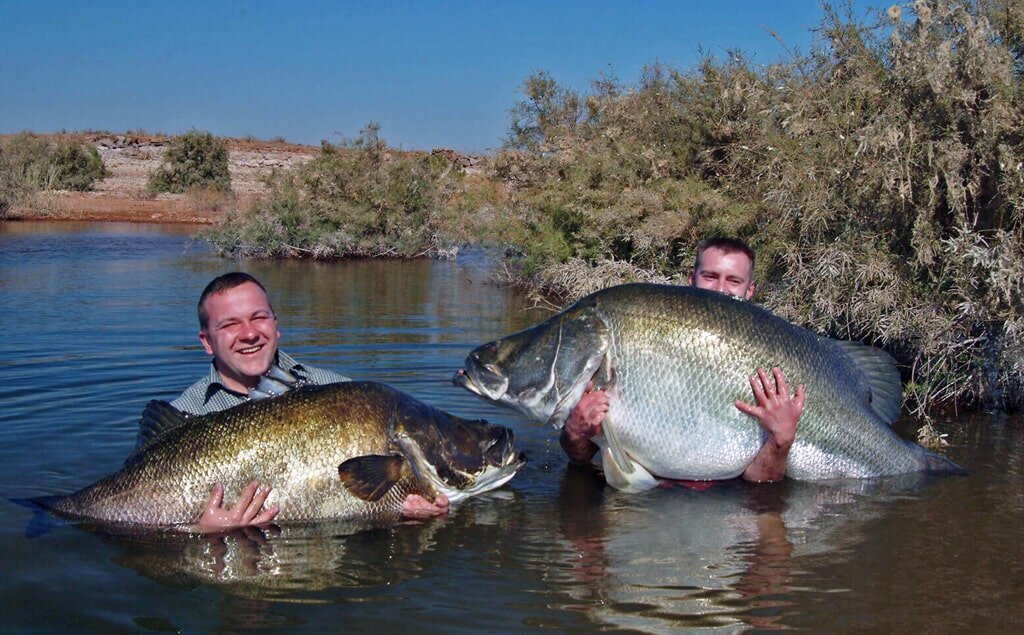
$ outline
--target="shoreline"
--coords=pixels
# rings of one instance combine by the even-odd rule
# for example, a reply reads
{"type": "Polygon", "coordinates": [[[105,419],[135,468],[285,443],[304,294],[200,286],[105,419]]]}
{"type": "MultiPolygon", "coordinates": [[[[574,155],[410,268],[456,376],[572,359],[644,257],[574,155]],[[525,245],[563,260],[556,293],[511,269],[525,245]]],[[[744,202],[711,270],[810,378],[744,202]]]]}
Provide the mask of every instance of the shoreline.
{"type": "Polygon", "coordinates": [[[159,167],[172,137],[165,135],[92,132],[88,133],[40,134],[31,136],[76,139],[94,146],[99,153],[109,174],[87,192],[43,191],[32,202],[10,208],[2,221],[68,221],[131,222],[194,225],[213,225],[222,219],[230,206],[243,211],[250,209],[254,200],[266,190],[262,180],[277,170],[288,169],[306,162],[319,152],[320,148],[281,141],[264,141],[252,139],[224,139],[229,149],[230,195],[211,196],[182,194],[147,195],[146,190],[149,174],[159,167]]]}
{"type": "Polygon", "coordinates": [[[45,193],[45,204],[12,208],[3,220],[10,222],[118,222],[172,224],[199,226],[213,225],[223,217],[223,212],[205,212],[194,209],[183,200],[145,200],[105,196],[95,196],[96,193],[62,192],[45,193]]]}

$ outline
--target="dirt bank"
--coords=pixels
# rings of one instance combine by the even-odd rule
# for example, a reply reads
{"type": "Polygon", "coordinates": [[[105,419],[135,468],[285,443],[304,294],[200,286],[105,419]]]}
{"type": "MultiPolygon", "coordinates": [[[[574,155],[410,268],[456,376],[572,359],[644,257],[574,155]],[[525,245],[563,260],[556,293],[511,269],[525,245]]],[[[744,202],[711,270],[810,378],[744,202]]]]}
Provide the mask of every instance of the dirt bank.
{"type": "MultiPolygon", "coordinates": [[[[147,177],[161,162],[171,138],[166,136],[135,134],[78,133],[52,136],[77,138],[96,146],[110,175],[96,183],[92,192],[46,192],[40,205],[9,210],[8,219],[85,220],[204,224],[215,223],[228,207],[222,197],[179,194],[164,194],[154,197],[146,194],[147,177]]],[[[279,141],[266,141],[250,139],[225,139],[229,150],[229,168],[234,202],[242,209],[247,208],[255,197],[263,191],[262,178],[276,169],[286,169],[310,160],[320,148],[279,141]]]]}

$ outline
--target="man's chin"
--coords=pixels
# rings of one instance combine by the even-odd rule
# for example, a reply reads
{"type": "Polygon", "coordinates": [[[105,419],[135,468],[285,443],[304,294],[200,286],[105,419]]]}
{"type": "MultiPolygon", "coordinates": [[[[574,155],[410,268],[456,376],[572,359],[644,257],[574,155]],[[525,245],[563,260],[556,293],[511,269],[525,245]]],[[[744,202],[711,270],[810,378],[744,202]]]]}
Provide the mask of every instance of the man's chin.
{"type": "Polygon", "coordinates": [[[248,377],[258,377],[264,375],[269,369],[272,363],[272,358],[266,358],[264,359],[241,359],[236,366],[237,370],[242,374],[248,377]]]}

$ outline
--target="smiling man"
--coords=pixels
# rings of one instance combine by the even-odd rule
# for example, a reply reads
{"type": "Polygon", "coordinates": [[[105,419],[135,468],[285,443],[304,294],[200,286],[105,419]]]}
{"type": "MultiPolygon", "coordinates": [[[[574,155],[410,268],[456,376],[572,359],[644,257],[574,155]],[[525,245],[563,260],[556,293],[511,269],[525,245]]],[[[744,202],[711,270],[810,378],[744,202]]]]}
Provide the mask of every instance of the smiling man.
{"type": "MultiPolygon", "coordinates": [[[[755,404],[737,400],[734,407],[757,420],[763,431],[764,442],[759,452],[743,472],[742,478],[754,482],[778,481],[784,477],[790,448],[795,440],[797,426],[804,404],[804,388],[801,384],[791,396],[783,371],[777,367],[772,369],[771,376],[761,367],[749,379],[755,404]]],[[[754,270],[755,254],[749,246],[737,239],[720,237],[706,240],[698,244],[695,262],[690,277],[690,285],[730,295],[743,300],[751,300],[755,291],[754,270]]],[[[569,458],[576,463],[589,461],[598,451],[598,446],[591,440],[602,433],[601,424],[608,412],[609,400],[604,391],[588,388],[563,425],[559,442],[569,458]]]]}
{"type": "MultiPolygon", "coordinates": [[[[280,335],[275,314],[263,284],[247,273],[233,272],[214,278],[203,291],[198,302],[199,338],[207,354],[213,357],[208,373],[185,390],[171,405],[181,411],[194,415],[203,415],[231,408],[249,400],[251,391],[258,386],[260,379],[275,364],[305,384],[319,385],[349,381],[347,377],[331,371],[301,364],[278,348],[280,335]]],[[[207,531],[268,523],[278,514],[278,508],[262,509],[271,489],[252,482],[241,494],[233,507],[223,507],[223,488],[217,484],[197,525],[197,529],[207,531]]],[[[425,517],[446,513],[449,501],[442,493],[434,503],[411,493],[404,502],[403,514],[414,517],[425,517]]]]}

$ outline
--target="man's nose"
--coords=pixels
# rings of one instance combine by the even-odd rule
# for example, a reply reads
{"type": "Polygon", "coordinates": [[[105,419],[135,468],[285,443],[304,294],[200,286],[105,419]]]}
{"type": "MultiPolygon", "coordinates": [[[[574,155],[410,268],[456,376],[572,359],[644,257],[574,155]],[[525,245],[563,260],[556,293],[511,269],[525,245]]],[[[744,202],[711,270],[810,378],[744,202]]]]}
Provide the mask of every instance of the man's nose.
{"type": "Polygon", "coordinates": [[[241,325],[239,336],[243,339],[249,340],[256,339],[260,336],[260,333],[252,321],[243,321],[241,325]]]}

